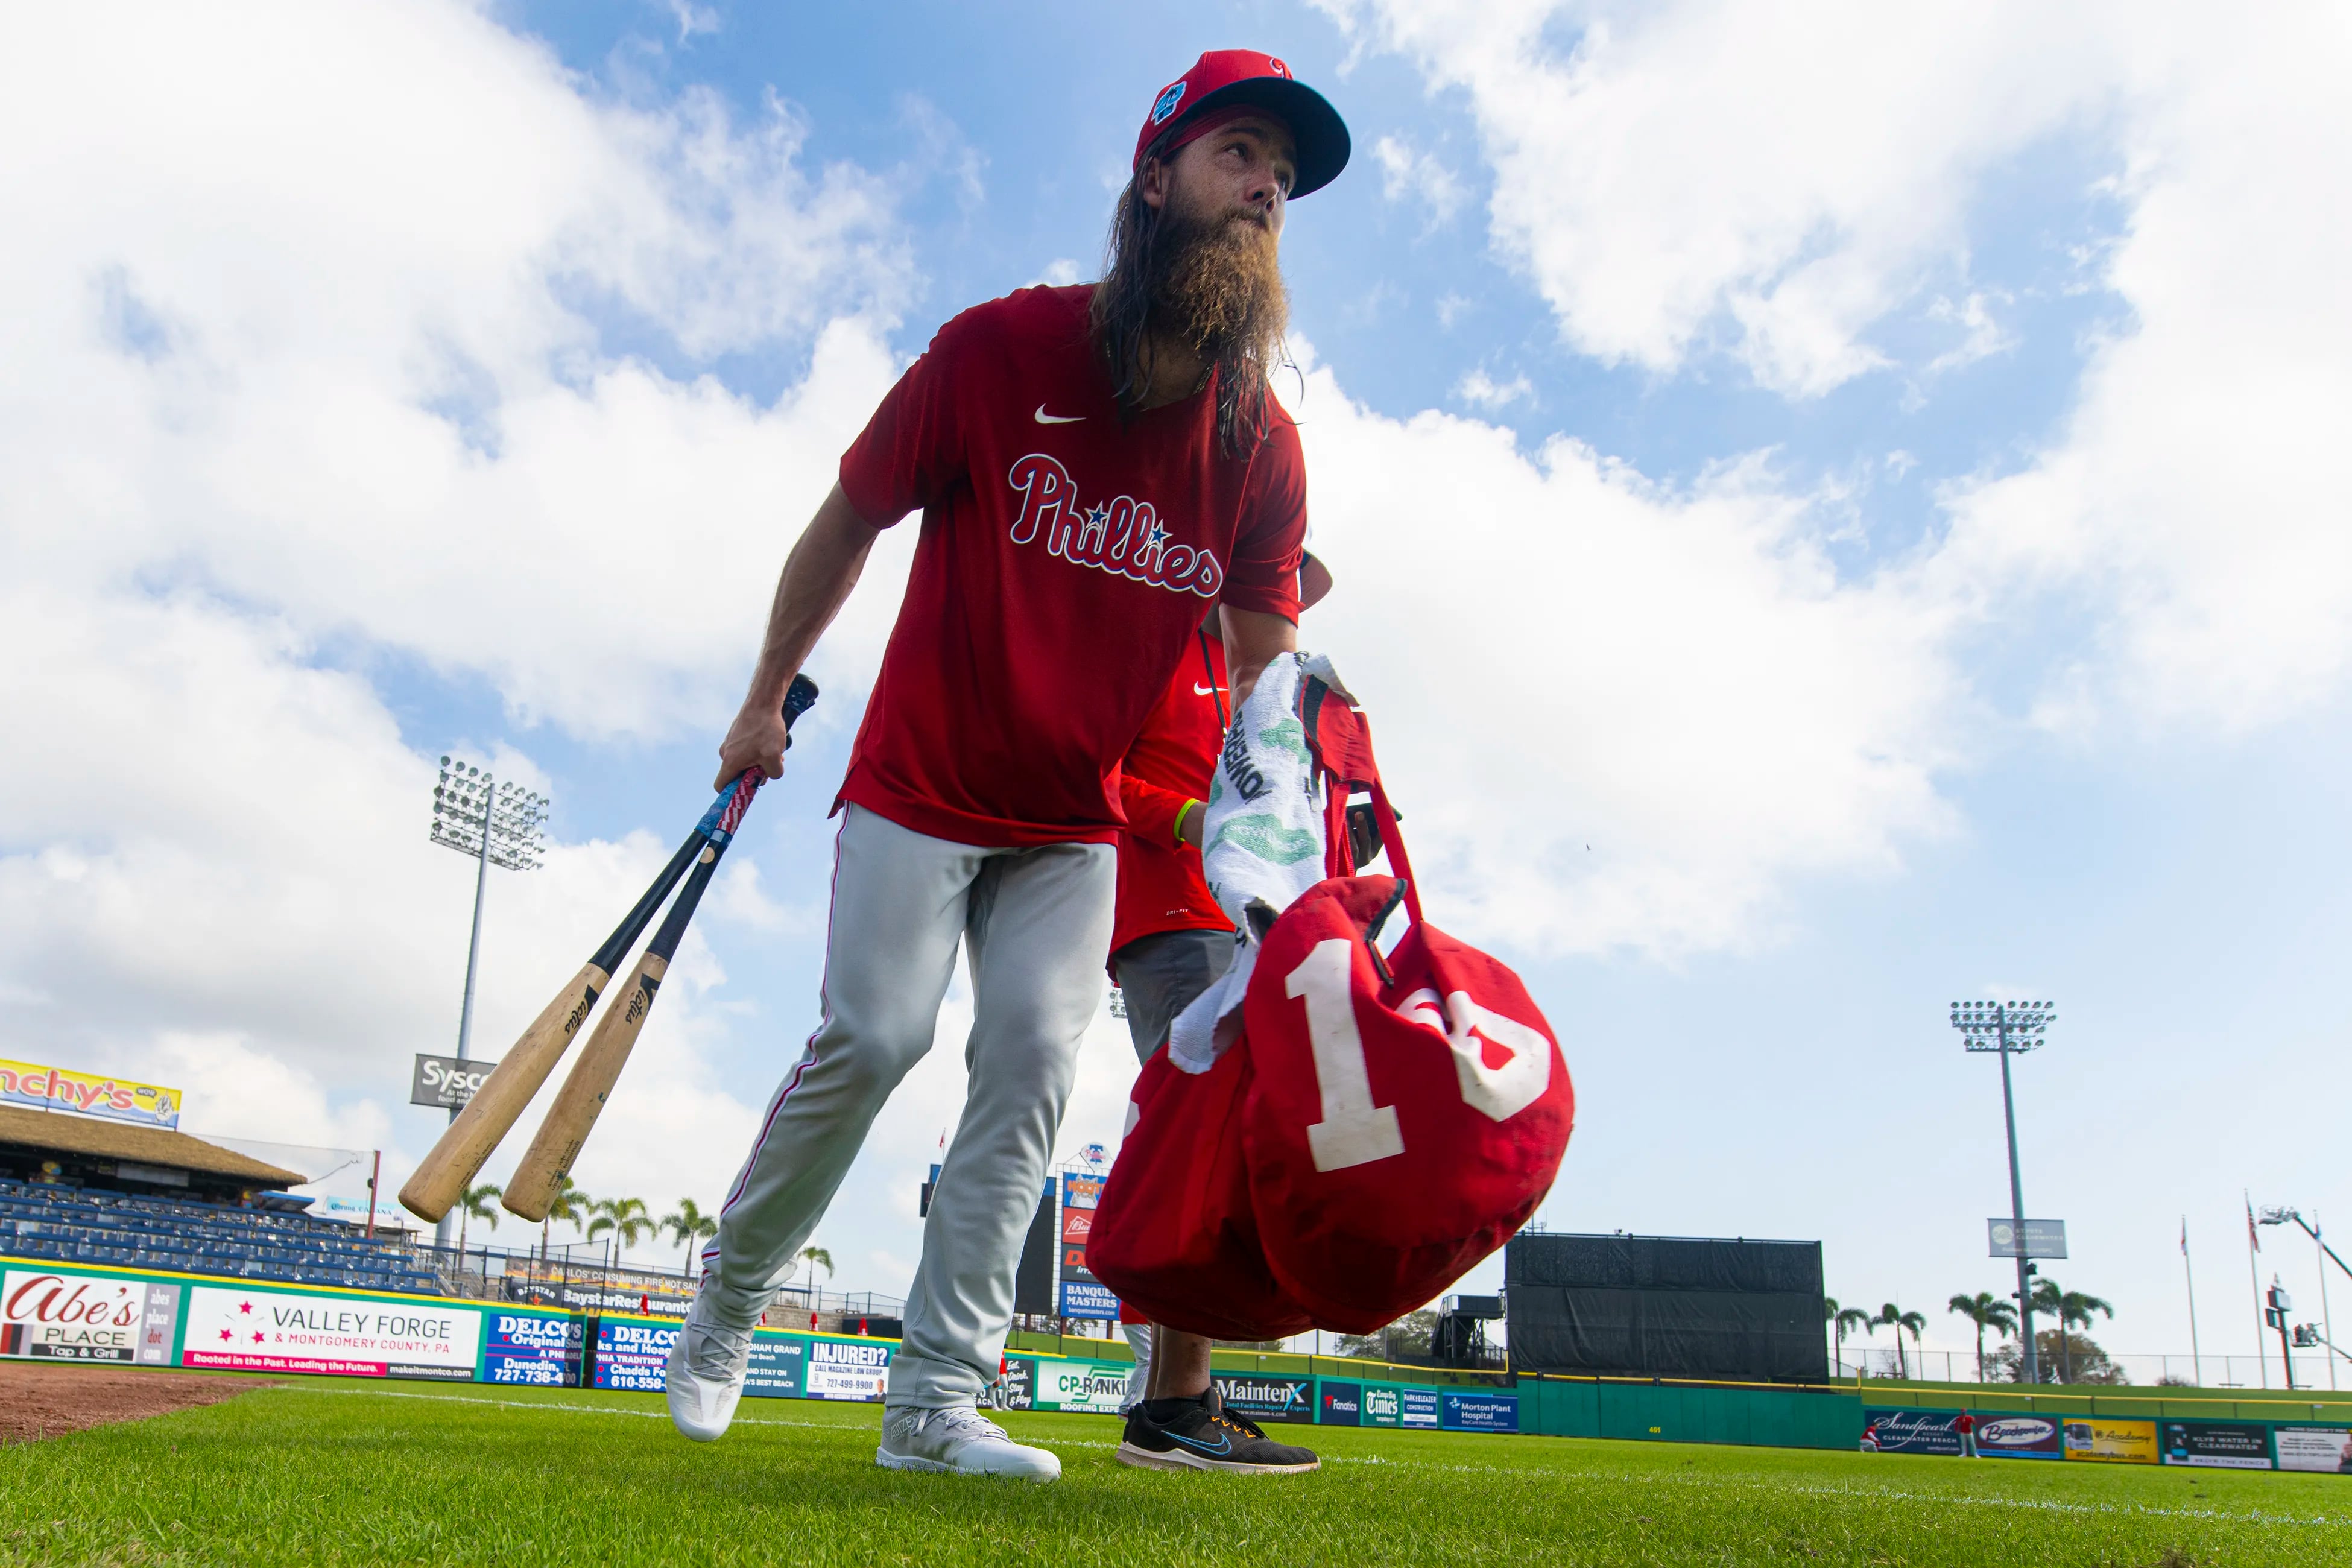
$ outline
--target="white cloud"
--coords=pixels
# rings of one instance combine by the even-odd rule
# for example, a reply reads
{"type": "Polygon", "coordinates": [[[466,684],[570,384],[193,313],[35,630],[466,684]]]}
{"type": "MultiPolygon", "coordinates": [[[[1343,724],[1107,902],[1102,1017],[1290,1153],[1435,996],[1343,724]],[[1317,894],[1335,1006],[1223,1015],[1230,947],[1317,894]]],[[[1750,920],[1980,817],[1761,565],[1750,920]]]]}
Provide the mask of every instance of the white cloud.
{"type": "Polygon", "coordinates": [[[2102,111],[2128,71],[2130,36],[2161,26],[2142,8],[1938,4],[1886,6],[1845,0],[1771,8],[1702,0],[1636,7],[1597,0],[1318,0],[1354,36],[1411,57],[1433,86],[1464,91],[1496,177],[1490,216],[1496,243],[1529,273],[1575,347],[1606,360],[1668,371],[1720,337],[1762,383],[1797,395],[1814,395],[1885,362],[1864,334],[1920,286],[1956,248],[1969,199],[1986,172],[2039,139],[2102,111]]]}
{"type": "Polygon", "coordinates": [[[1455,174],[1433,153],[1418,150],[1402,137],[1389,133],[1375,143],[1374,153],[1381,170],[1383,195],[1389,201],[1416,203],[1424,212],[1424,228],[1433,228],[1449,221],[1460,208],[1466,195],[1455,174]]]}
{"type": "Polygon", "coordinates": [[[1507,383],[1497,383],[1482,368],[1470,371],[1457,384],[1455,391],[1458,397],[1489,410],[1496,410],[1518,400],[1532,398],[1534,386],[1523,373],[1507,383]]]}
{"type": "Polygon", "coordinates": [[[1309,373],[1303,432],[1313,479],[1318,552],[1333,566],[1339,587],[1302,625],[1302,643],[1331,653],[1370,713],[1437,921],[1519,948],[1678,954],[1768,941],[1782,919],[1787,884],[1811,873],[1880,873],[1896,865],[1903,845],[1951,826],[1933,780],[1951,761],[1937,729],[1966,699],[1943,651],[1950,626],[1901,574],[1843,581],[1822,546],[1839,519],[1833,499],[1791,495],[1755,459],[1717,469],[1687,491],[1669,491],[1565,438],[1523,453],[1507,429],[1433,412],[1396,421],[1353,404],[1328,369],[1309,373]]]}
{"type": "Polygon", "coordinates": [[[2271,721],[2331,700],[2352,668],[2352,535],[2343,528],[2336,433],[2352,422],[2352,226],[2322,194],[2352,184],[2352,40],[2326,5],[2272,6],[2218,26],[2178,7],[1818,4],[1765,8],[1705,0],[1638,7],[1601,3],[1325,0],[1359,41],[1402,51],[1436,87],[1464,93],[1495,172],[1493,236],[1538,287],[1573,345],[1600,358],[1672,373],[1718,345],[1790,396],[1812,395],[1885,363],[1872,329],[1900,308],[1961,331],[1921,373],[1945,372],[2013,346],[1996,293],[1966,287],[1972,243],[2001,217],[1976,210],[1994,172],[2051,149],[2093,171],[2095,194],[2124,213],[2116,236],[2080,247],[2084,278],[2119,298],[2121,324],[2094,345],[2071,413],[2014,464],[1944,489],[1949,536],[1921,566],[1922,593],[2043,656],[2038,721],[2074,728],[2113,714],[2229,728],[2271,721]]]}

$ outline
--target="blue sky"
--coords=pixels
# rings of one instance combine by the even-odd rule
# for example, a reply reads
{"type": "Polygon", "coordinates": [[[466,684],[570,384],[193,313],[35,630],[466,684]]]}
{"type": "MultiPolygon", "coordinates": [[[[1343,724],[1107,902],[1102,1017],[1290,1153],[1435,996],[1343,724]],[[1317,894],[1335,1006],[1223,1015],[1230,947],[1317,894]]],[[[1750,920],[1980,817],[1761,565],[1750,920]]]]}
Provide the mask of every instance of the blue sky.
{"type": "MultiPolygon", "coordinates": [[[[1968,1343],[1944,1297],[2006,1287],[1981,1222],[2006,1206],[1996,1073],[1945,1025],[1954,995],[2053,995],[2063,1020],[2019,1073],[2028,1209],[2068,1220],[2076,1257],[2050,1273],[2116,1303],[2110,1349],[2186,1352],[2178,1229],[2189,1216],[2205,1349],[2254,1352],[2239,1195],[2352,1215],[2341,1158],[2347,1009],[2330,982],[2352,929],[2342,795],[2352,575],[2328,437],[2352,411],[2345,235],[2305,198],[2346,174],[2335,37],[2302,10],[2218,41],[2136,11],[1820,8],[1769,24],[1748,7],[1330,1],[1216,6],[441,5],[153,24],[125,46],[59,16],[11,111],[52,128],[46,156],[0,178],[43,238],[0,269],[16,300],[0,398],[13,729],[43,738],[0,777],[15,1054],[185,1084],[194,1128],[422,1154],[435,1128],[401,1102],[409,1056],[454,1037],[470,871],[423,840],[433,760],[453,750],[548,787],[557,802],[549,870],[493,878],[478,1042],[495,1054],[698,813],[777,563],[874,398],[948,314],[1037,279],[1089,277],[1142,109],[1203,47],[1277,51],[1349,118],[1356,162],[1293,212],[1286,243],[1317,536],[1341,589],[1307,624],[1375,715],[1441,921],[1518,964],[1562,1037],[1583,1108],[1546,1221],[1557,1228],[1822,1237],[1833,1295],[1927,1310],[1931,1347],[1968,1343]]],[[[831,799],[905,559],[897,541],[814,666],[828,692],[783,784],[763,798],[581,1178],[593,1190],[714,1198],[813,1011],[831,799]]],[[[914,1188],[958,1102],[959,995],[824,1230],[848,1288],[902,1291],[915,1253],[914,1188]]],[[[1113,1135],[1130,1061],[1108,1016],[1089,1037],[1066,1143],[1113,1135]]],[[[2271,1245],[2261,1263],[2315,1303],[2309,1248],[2271,1245]]]]}

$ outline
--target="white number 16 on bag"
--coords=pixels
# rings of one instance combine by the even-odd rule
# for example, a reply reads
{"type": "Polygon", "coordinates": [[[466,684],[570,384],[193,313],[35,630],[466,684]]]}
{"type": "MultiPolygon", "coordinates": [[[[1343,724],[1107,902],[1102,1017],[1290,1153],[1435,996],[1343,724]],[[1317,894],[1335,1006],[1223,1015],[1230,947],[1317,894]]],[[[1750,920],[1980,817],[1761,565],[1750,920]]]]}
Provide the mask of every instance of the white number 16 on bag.
{"type": "MultiPolygon", "coordinates": [[[[1307,1128],[1311,1156],[1318,1172],[1335,1171],[1402,1154],[1405,1147],[1394,1106],[1374,1106],[1365,1048],[1354,1012],[1351,982],[1354,942],[1334,937],[1318,943],[1286,979],[1286,994],[1305,1001],[1311,1052],[1318,1085],[1322,1120],[1307,1128]]],[[[1538,1031],[1479,1005],[1466,993],[1454,992],[1441,1002],[1435,990],[1424,987],[1407,996],[1398,1015],[1436,1031],[1451,1048],[1463,1102],[1499,1123],[1541,1098],[1550,1081],[1551,1042],[1538,1031]],[[1500,1066],[1487,1066],[1484,1048],[1489,1041],[1510,1053],[1500,1066]]]]}

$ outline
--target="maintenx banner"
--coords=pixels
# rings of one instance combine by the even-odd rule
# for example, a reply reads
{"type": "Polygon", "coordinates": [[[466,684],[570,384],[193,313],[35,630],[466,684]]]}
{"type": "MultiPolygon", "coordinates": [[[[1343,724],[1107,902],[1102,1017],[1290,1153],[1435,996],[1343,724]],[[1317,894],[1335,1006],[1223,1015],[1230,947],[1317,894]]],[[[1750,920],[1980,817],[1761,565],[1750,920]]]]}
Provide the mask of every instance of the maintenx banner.
{"type": "Polygon", "coordinates": [[[474,1306],[418,1298],[386,1298],[199,1285],[192,1286],[180,1360],[184,1366],[338,1375],[471,1381],[476,1377],[483,1312],[474,1306]]]}
{"type": "Polygon", "coordinates": [[[2160,1424],[2162,1463],[2168,1466],[2262,1469],[2273,1468],[2269,1428],[2261,1424],[2166,1421],[2160,1424]]]}
{"type": "Polygon", "coordinates": [[[0,1102],[42,1109],[66,1108],[87,1114],[154,1127],[177,1128],[183,1095],[178,1089],[71,1071],[53,1067],[0,1059],[0,1102]]]}
{"type": "Polygon", "coordinates": [[[1225,1405],[1236,1414],[1263,1424],[1268,1422],[1312,1423],[1316,1413],[1309,1378],[1248,1374],[1216,1374],[1213,1380],[1225,1405]]]}
{"type": "Polygon", "coordinates": [[[0,1357],[172,1365],[181,1291],[180,1285],[86,1274],[68,1269],[12,1267],[0,1275],[0,1357]]]}

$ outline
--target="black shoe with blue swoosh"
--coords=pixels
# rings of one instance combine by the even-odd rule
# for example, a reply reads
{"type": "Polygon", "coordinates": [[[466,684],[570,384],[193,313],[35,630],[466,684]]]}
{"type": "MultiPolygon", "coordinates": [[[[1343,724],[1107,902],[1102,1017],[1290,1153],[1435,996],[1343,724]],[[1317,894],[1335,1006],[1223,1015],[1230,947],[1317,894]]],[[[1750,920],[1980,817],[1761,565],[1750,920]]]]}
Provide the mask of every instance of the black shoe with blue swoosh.
{"type": "Polygon", "coordinates": [[[1149,1401],[1131,1411],[1116,1458],[1122,1463],[1140,1468],[1246,1474],[1289,1474],[1318,1469],[1318,1458],[1309,1449],[1274,1442],[1253,1422],[1226,1411],[1214,1387],[1196,1399],[1149,1401]]]}

